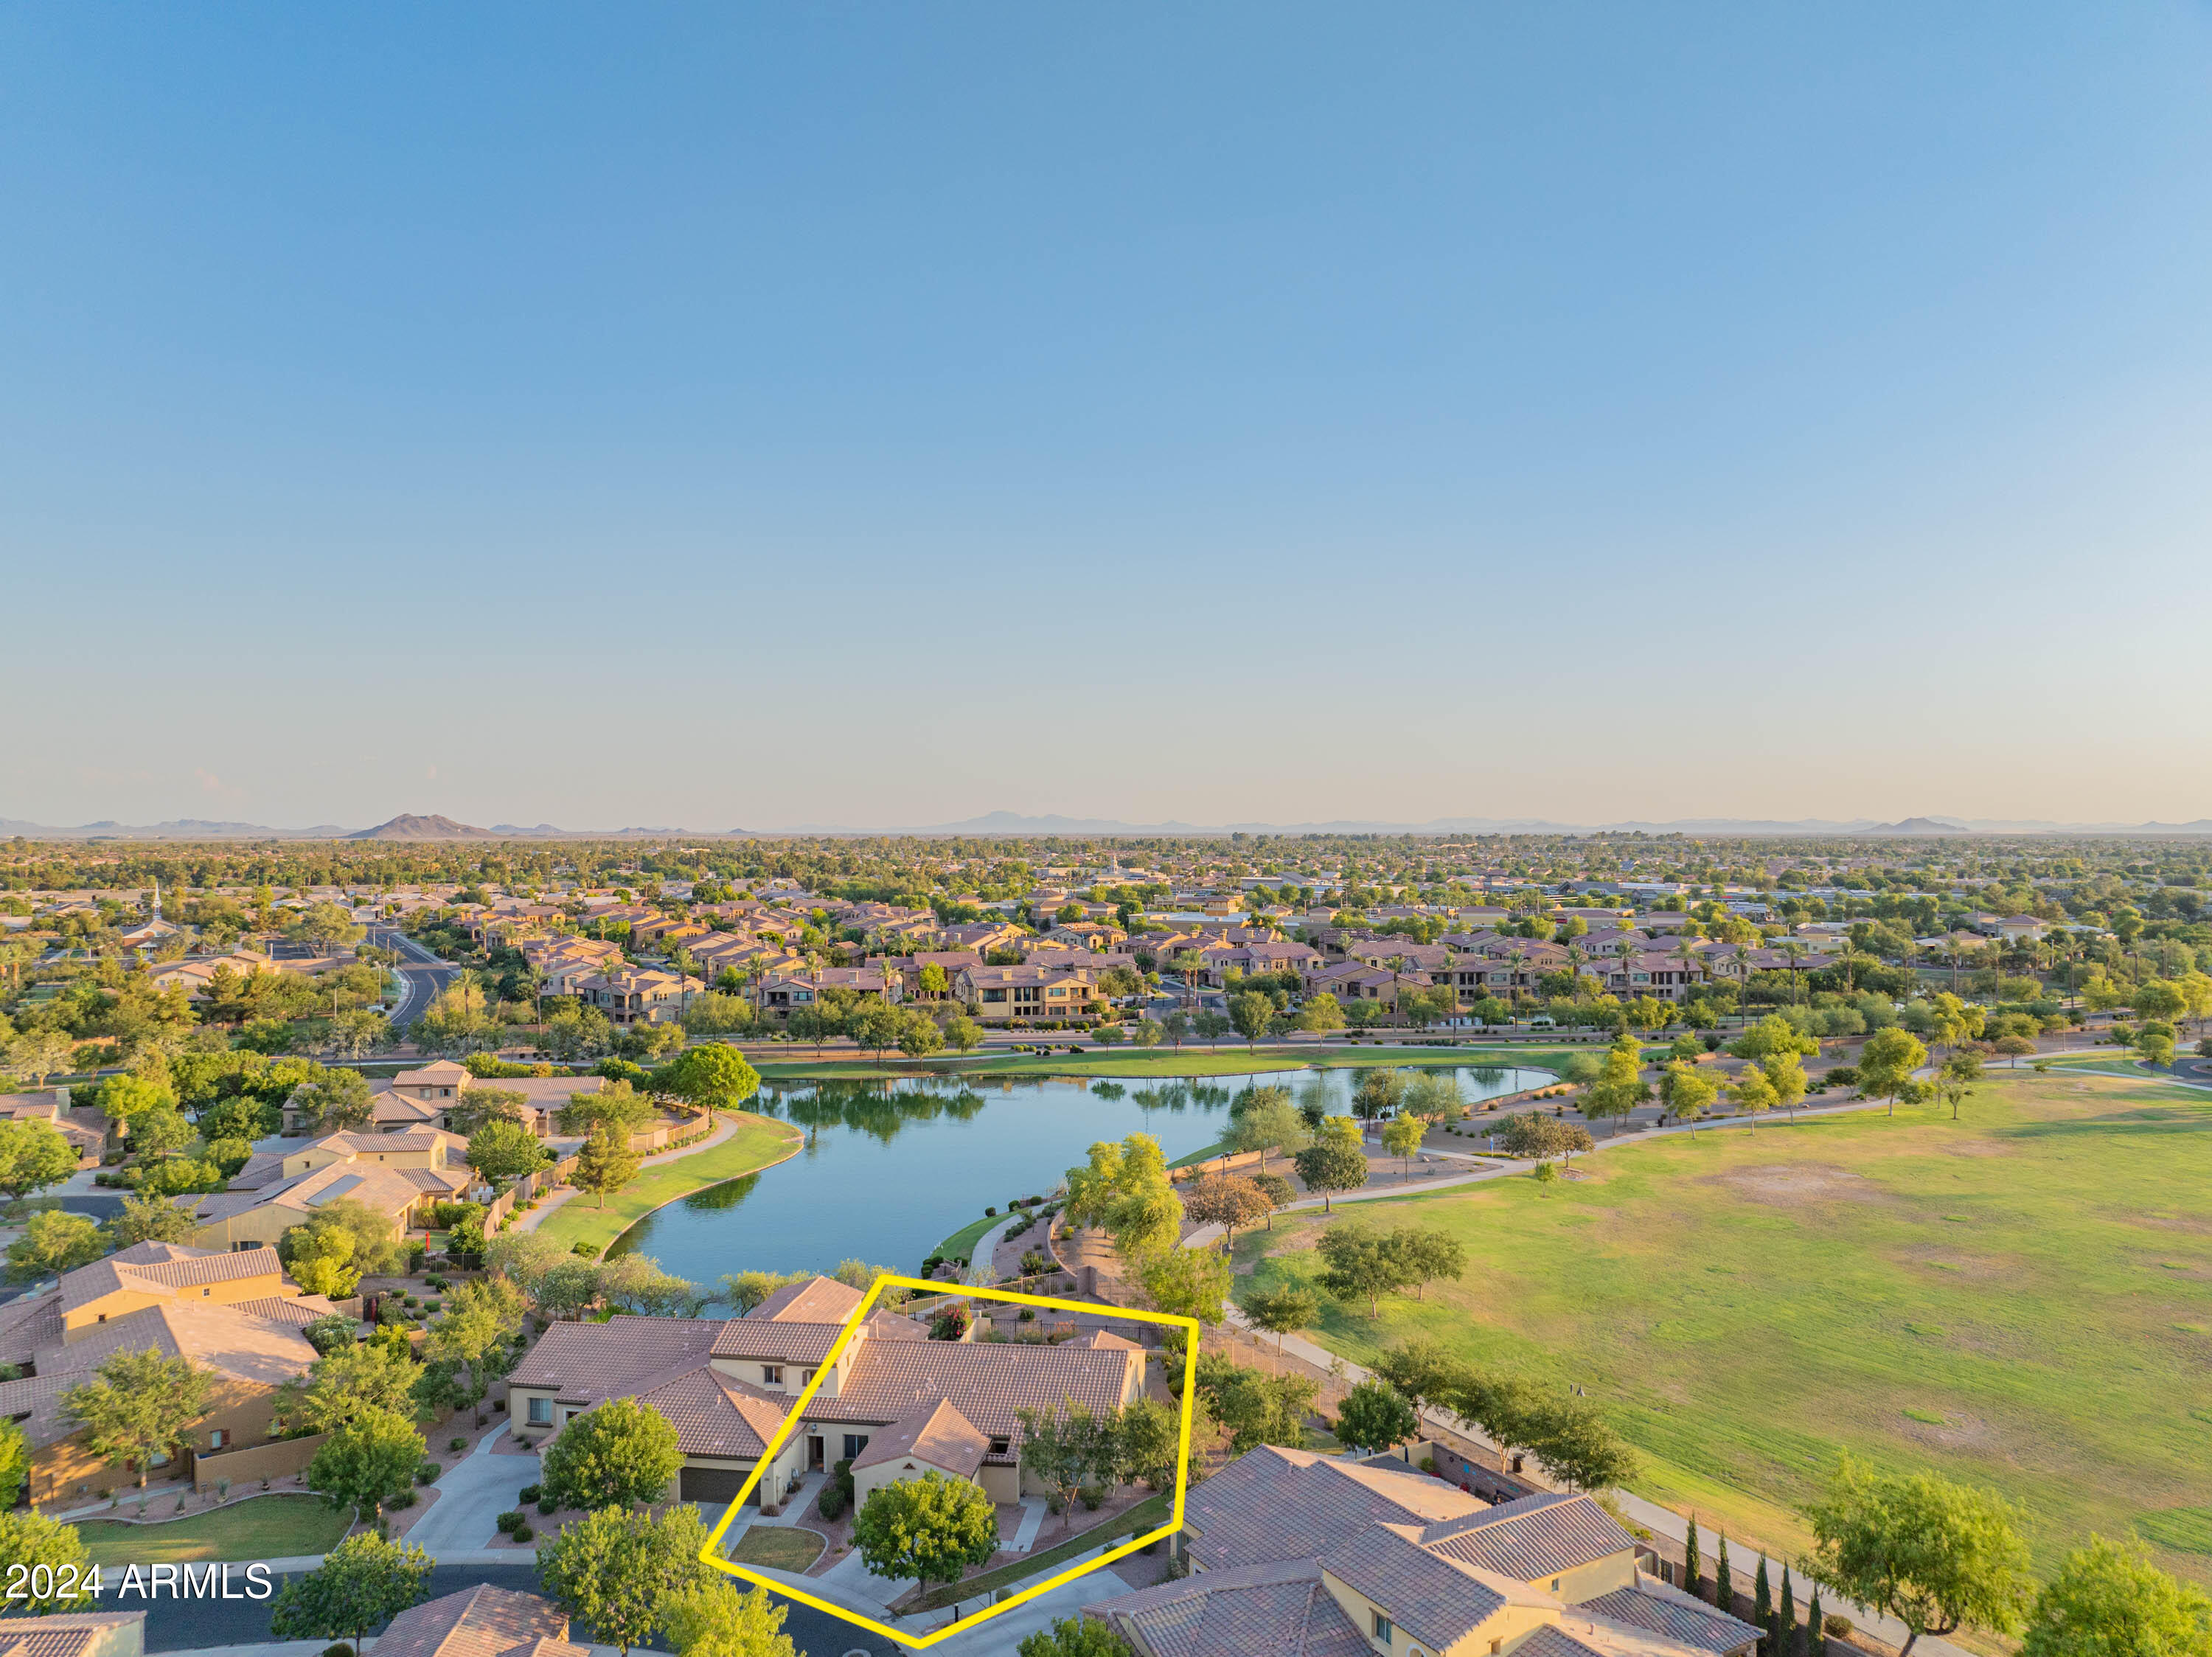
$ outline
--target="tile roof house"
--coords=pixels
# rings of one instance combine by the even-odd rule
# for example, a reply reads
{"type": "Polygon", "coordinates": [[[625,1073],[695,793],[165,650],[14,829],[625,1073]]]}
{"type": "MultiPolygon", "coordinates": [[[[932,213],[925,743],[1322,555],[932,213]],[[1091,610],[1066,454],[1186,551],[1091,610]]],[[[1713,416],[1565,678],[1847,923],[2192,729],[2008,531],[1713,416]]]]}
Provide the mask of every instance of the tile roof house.
{"type": "Polygon", "coordinates": [[[144,1649],[145,1611],[108,1612],[74,1612],[33,1617],[15,1617],[0,1623],[0,1657],[140,1657],[144,1649]]]}
{"type": "Polygon", "coordinates": [[[969,966],[960,970],[952,981],[955,996],[975,1009],[975,1017],[987,1025],[1015,1020],[1086,1018],[1098,1012],[1101,1004],[1094,972],[1088,967],[1048,964],[1048,957],[1013,966],[969,966]]]}
{"type": "Polygon", "coordinates": [[[34,1093],[0,1094],[0,1120],[45,1122],[57,1130],[76,1148],[81,1160],[88,1156],[96,1158],[107,1142],[107,1118],[95,1106],[71,1106],[69,1087],[58,1087],[34,1093]]]}
{"type": "MultiPolygon", "coordinates": [[[[732,1500],[801,1392],[817,1376],[861,1295],[826,1277],[787,1285],[744,1316],[726,1320],[615,1317],[605,1323],[556,1323],[508,1377],[510,1404],[517,1434],[540,1445],[573,1418],[611,1398],[633,1396],[649,1401],[676,1425],[685,1462],[676,1483],[676,1499],[714,1502],[732,1500]]],[[[1056,1410],[1070,1399],[1096,1410],[1117,1409],[1142,1391],[1144,1349],[1127,1342],[1059,1345],[932,1341],[923,1325],[893,1311],[877,1311],[843,1349],[759,1486],[767,1506],[777,1506],[804,1472],[862,1458],[879,1436],[901,1445],[897,1461],[875,1457],[878,1483],[902,1476],[906,1459],[979,1483],[997,1502],[1013,1502],[1023,1494],[1019,1410],[1056,1410]],[[971,1435],[984,1441],[963,1473],[971,1435]]]]}
{"type": "Polygon", "coordinates": [[[322,1205],[343,1198],[360,1202],[401,1231],[415,1226],[430,1203],[462,1198],[479,1183],[474,1172],[459,1161],[467,1142],[460,1136],[424,1125],[394,1133],[336,1133],[291,1151],[256,1154],[222,1192],[175,1198],[199,1222],[194,1246],[209,1250],[275,1245],[284,1231],[307,1221],[322,1205]]]}
{"type": "Polygon", "coordinates": [[[1142,1657],[1221,1657],[1256,1651],[1339,1657],[1380,1650],[1395,1657],[1744,1657],[1759,1630],[1639,1573],[1633,1539],[1588,1495],[1541,1494],[1490,1507],[1480,1497],[1411,1471],[1267,1446],[1249,1453],[1191,1492],[1176,1549],[1194,1573],[1186,1579],[1090,1605],[1084,1612],[1115,1628],[1142,1657]]]}
{"type": "Polygon", "coordinates": [[[404,1610],[394,1617],[376,1645],[381,1657],[586,1657],[591,1648],[568,1641],[568,1617],[550,1603],[537,1595],[480,1584],[404,1610]]]}
{"type": "Polygon", "coordinates": [[[276,1433],[272,1413],[276,1387],[305,1371],[317,1355],[300,1331],[309,1323],[337,1311],[329,1301],[302,1294],[286,1279],[272,1248],[218,1253],[149,1240],[65,1274],[54,1288],[0,1306],[0,1362],[28,1371],[22,1379],[0,1382],[0,1417],[17,1420],[33,1452],[28,1485],[31,1500],[46,1503],[122,1486],[137,1476],[93,1459],[61,1398],[117,1352],[153,1350],[169,1357],[185,1356],[215,1380],[209,1410],[187,1435],[182,1463],[164,1456],[149,1471],[155,1477],[173,1477],[228,1450],[264,1445],[276,1433]]]}

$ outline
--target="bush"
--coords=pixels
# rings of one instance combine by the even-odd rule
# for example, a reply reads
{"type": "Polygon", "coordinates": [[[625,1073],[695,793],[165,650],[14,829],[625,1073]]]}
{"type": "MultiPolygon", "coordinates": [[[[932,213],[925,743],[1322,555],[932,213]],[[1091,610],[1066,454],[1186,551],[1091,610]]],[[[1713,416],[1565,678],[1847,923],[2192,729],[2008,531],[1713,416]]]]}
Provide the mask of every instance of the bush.
{"type": "Polygon", "coordinates": [[[353,1647],[348,1643],[341,1642],[326,1647],[321,1654],[319,1657],[356,1657],[353,1647]]]}
{"type": "Polygon", "coordinates": [[[557,1511],[557,1505],[552,1499],[541,1497],[536,1502],[537,1510],[541,1516],[550,1516],[557,1511]]]}
{"type": "Polygon", "coordinates": [[[819,1498],[818,1505],[823,1518],[832,1520],[842,1516],[853,1504],[854,1491],[850,1459],[842,1459],[835,1463],[830,1475],[819,1498]]]}
{"type": "MultiPolygon", "coordinates": [[[[398,1509],[413,1507],[419,1499],[415,1489],[410,1489],[388,1499],[385,1505],[390,1508],[398,1509]]],[[[183,1504],[181,1496],[179,1503],[180,1509],[183,1504]]]]}
{"type": "Polygon", "coordinates": [[[499,1531],[508,1535],[517,1535],[526,1525],[526,1517],[520,1509],[504,1511],[497,1516],[496,1525],[499,1531]]]}
{"type": "Polygon", "coordinates": [[[523,1486],[518,1492],[518,1502],[524,1503],[532,1503],[538,1501],[542,1494],[542,1486],[537,1483],[523,1486]]]}
{"type": "Polygon", "coordinates": [[[1856,1087],[1860,1081],[1860,1075],[1856,1066],[1844,1065],[1837,1067],[1827,1072],[1823,1079],[1828,1084],[1847,1087],[1856,1087]]]}
{"type": "Polygon", "coordinates": [[[527,1543],[533,1539],[535,1533],[533,1528],[526,1522],[518,1526],[512,1533],[516,1542],[527,1543]]]}
{"type": "Polygon", "coordinates": [[[1847,1616],[1837,1613],[1831,1613],[1824,1616],[1822,1624],[1824,1634],[1838,1638],[1846,1638],[1853,1632],[1854,1623],[1847,1616]]]}
{"type": "Polygon", "coordinates": [[[420,1485],[428,1485],[434,1483],[441,1471],[436,1462],[427,1459],[418,1464],[414,1475],[416,1483],[420,1485]]]}
{"type": "Polygon", "coordinates": [[[995,1206],[987,1206],[984,1211],[985,1217],[989,1218],[995,1217],[999,1212],[995,1206]]]}
{"type": "Polygon", "coordinates": [[[467,1447],[467,1438],[456,1436],[449,1440],[448,1449],[450,1453],[459,1453],[467,1447]]]}

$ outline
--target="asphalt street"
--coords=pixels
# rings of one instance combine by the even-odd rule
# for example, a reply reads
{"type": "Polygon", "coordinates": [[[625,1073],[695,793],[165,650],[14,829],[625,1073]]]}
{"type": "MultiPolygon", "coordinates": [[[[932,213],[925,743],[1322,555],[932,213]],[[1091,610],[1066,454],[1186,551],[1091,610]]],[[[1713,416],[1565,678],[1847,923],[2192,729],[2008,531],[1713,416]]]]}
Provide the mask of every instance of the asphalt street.
{"type": "MultiPolygon", "coordinates": [[[[166,1652],[265,1643],[275,1639],[270,1630],[270,1601],[199,1599],[121,1600],[110,1593],[100,1606],[105,1610],[146,1610],[145,1650],[166,1652]]],[[[902,1648],[804,1605],[788,1602],[784,1630],[807,1657],[894,1657],[902,1648]]],[[[539,1591],[534,1564],[525,1563],[514,1565],[440,1565],[431,1572],[430,1597],[435,1598],[482,1583],[525,1593],[539,1591]]],[[[574,1640],[587,1641],[594,1637],[579,1623],[571,1630],[574,1640]]]]}
{"type": "Polygon", "coordinates": [[[403,995],[390,1017],[394,1029],[402,1028],[427,1009],[434,999],[457,975],[459,969],[446,962],[395,928],[372,928],[368,941],[398,951],[401,959],[397,970],[403,982],[403,995]]]}

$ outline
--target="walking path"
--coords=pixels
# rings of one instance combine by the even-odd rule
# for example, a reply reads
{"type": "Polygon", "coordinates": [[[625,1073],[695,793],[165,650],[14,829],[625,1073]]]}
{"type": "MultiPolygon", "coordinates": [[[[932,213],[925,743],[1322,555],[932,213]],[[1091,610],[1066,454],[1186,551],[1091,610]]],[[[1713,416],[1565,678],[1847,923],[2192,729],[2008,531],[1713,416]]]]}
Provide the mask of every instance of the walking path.
{"type": "Polygon", "coordinates": [[[963,1281],[969,1286],[984,1286],[996,1280],[991,1264],[998,1244],[1016,1222],[1028,1216],[1028,1209],[1010,1209],[1006,1216],[983,1234],[971,1249],[969,1258],[971,1262],[963,1281]]]}
{"type": "MultiPolygon", "coordinates": [[[[708,1151],[725,1142],[738,1130],[740,1124],[733,1115],[719,1118],[716,1130],[705,1138],[677,1149],[659,1153],[640,1160],[640,1171],[708,1151]]],[[[542,1197],[534,1209],[516,1216],[514,1229],[526,1231],[536,1229],[546,1217],[581,1193],[576,1187],[562,1187],[542,1197]]]]}

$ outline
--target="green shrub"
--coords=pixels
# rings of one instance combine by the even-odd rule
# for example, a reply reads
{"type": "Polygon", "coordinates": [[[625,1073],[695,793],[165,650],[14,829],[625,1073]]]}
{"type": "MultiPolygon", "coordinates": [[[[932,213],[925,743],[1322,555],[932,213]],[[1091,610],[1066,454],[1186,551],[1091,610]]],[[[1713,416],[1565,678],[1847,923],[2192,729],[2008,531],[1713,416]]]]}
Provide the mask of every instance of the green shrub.
{"type": "Polygon", "coordinates": [[[416,1483],[420,1485],[428,1485],[435,1482],[441,1470],[434,1461],[425,1460],[418,1464],[414,1475],[416,1483]]]}
{"type": "Polygon", "coordinates": [[[467,1447],[467,1439],[457,1436],[449,1440],[448,1447],[450,1453],[459,1453],[467,1447]]]}
{"type": "Polygon", "coordinates": [[[550,1516],[557,1511],[557,1504],[550,1498],[540,1497],[536,1502],[537,1509],[541,1516],[550,1516]]]}

